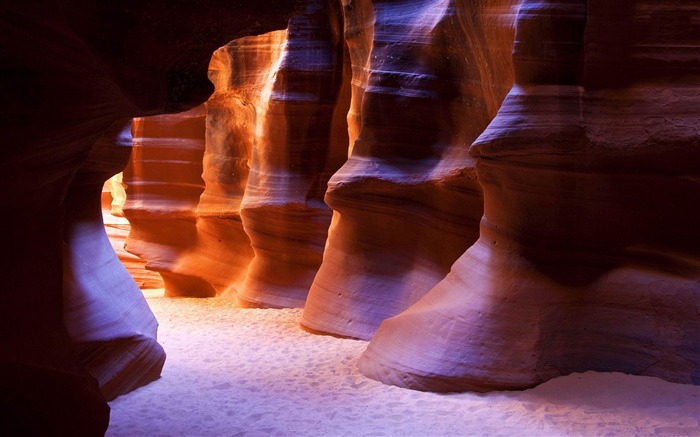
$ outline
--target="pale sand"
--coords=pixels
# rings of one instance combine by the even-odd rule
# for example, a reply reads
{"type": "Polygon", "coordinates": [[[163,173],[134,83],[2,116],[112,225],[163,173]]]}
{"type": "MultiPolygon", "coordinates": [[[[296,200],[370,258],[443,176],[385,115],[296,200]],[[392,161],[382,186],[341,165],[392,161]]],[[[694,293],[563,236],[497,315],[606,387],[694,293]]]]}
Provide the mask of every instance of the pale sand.
{"type": "Polygon", "coordinates": [[[401,436],[497,435],[530,436],[590,435],[595,436],[700,436],[700,387],[670,383],[654,378],[590,372],[559,378],[527,391],[490,393],[483,395],[468,393],[444,395],[420,392],[383,385],[358,374],[356,363],[365,346],[366,342],[308,334],[298,327],[301,310],[260,310],[238,309],[222,299],[172,299],[159,297],[162,291],[148,295],[148,300],[160,323],[159,339],[168,355],[162,379],[113,401],[109,436],[401,436]]]}

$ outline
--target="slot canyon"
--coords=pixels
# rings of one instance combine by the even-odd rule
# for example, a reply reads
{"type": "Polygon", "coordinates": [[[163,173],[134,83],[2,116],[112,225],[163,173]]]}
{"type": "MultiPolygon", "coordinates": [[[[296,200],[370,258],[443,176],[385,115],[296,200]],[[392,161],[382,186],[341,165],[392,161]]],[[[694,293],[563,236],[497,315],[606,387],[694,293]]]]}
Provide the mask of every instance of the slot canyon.
{"type": "Polygon", "coordinates": [[[0,299],[0,435],[105,435],[110,421],[110,402],[158,379],[172,357],[157,336],[159,323],[142,290],[163,290],[163,302],[221,302],[233,317],[249,318],[262,309],[295,318],[293,340],[352,341],[359,351],[352,365],[367,380],[409,392],[456,393],[525,392],[560,377],[587,372],[620,373],[689,389],[695,424],[678,435],[700,431],[700,111],[700,3],[683,0],[249,0],[165,1],[54,0],[0,5],[0,105],[3,145],[0,163],[5,250],[0,299]]]}

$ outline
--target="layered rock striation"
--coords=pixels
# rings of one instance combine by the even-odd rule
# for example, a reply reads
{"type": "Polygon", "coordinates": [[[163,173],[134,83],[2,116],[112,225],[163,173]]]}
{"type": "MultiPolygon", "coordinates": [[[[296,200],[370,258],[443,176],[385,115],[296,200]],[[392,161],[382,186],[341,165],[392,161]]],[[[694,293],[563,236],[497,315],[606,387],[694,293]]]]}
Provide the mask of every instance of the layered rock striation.
{"type": "Polygon", "coordinates": [[[204,189],[202,177],[202,159],[204,151],[205,112],[202,105],[183,113],[135,118],[132,127],[134,149],[131,164],[124,171],[124,182],[126,186],[126,201],[123,206],[123,213],[132,226],[126,245],[128,251],[147,261],[146,268],[160,273],[163,279],[167,296],[214,296],[216,292],[212,286],[206,281],[193,263],[182,262],[183,258],[197,246],[197,234],[195,208],[204,189]]]}
{"type": "Polygon", "coordinates": [[[694,212],[700,195],[700,132],[696,123],[700,106],[699,7],[680,1],[527,0],[520,6],[513,57],[516,81],[493,122],[471,147],[485,199],[479,240],[455,262],[449,275],[409,310],[383,323],[359,363],[364,374],[384,382],[412,388],[437,391],[523,389],[560,375],[588,370],[613,371],[660,377],[675,382],[700,384],[700,243],[694,212]]]}
{"type": "Polygon", "coordinates": [[[117,256],[134,280],[140,289],[163,289],[164,285],[161,276],[156,272],[146,269],[145,262],[139,257],[128,252],[124,249],[130,230],[130,225],[128,221],[123,215],[122,207],[126,199],[126,194],[123,182],[123,174],[119,172],[106,181],[102,189],[101,197],[102,217],[107,235],[111,245],[117,256]]]}
{"type": "Polygon", "coordinates": [[[372,340],[359,365],[363,373],[381,381],[415,389],[441,391],[523,389],[564,374],[589,370],[625,372],[698,385],[700,358],[700,257],[694,210],[700,193],[698,112],[700,91],[698,6],[677,0],[537,0],[483,0],[321,1],[304,1],[286,30],[234,41],[216,53],[209,67],[215,92],[178,149],[177,130],[163,132],[164,125],[184,123],[193,113],[157,120],[139,147],[151,174],[134,179],[136,211],[153,222],[144,227],[137,223],[132,247],[165,273],[169,295],[235,296],[241,306],[280,307],[305,305],[301,325],[310,331],[372,340]],[[174,210],[177,226],[158,224],[174,210]]]}
{"type": "Polygon", "coordinates": [[[235,300],[253,256],[250,240],[243,228],[240,211],[249,173],[249,166],[260,110],[274,79],[274,74],[286,40],[286,29],[259,35],[238,39],[217,50],[212,57],[209,67],[209,77],[215,87],[215,92],[206,103],[206,129],[202,176],[205,186],[196,208],[198,243],[196,251],[201,261],[199,271],[213,286],[219,295],[235,300]]]}
{"type": "Polygon", "coordinates": [[[347,159],[348,139],[346,116],[349,103],[349,72],[345,70],[343,31],[339,3],[333,0],[306,0],[299,14],[290,20],[283,54],[276,69],[274,82],[259,114],[250,160],[250,171],[241,205],[242,224],[255,252],[243,284],[237,295],[240,306],[285,307],[303,307],[311,284],[321,263],[331,214],[323,199],[329,179],[347,159]]]}
{"type": "Polygon", "coordinates": [[[510,53],[512,45],[512,1],[367,1],[344,2],[345,37],[352,66],[352,99],[348,119],[351,148],[350,158],[330,180],[325,200],[335,211],[322,265],[311,288],[301,322],[307,330],[337,335],[369,339],[383,320],[400,313],[419,299],[447,274],[451,265],[478,237],[478,223],[482,213],[482,193],[468,148],[494,116],[513,81],[510,53]]]}
{"type": "Polygon", "coordinates": [[[321,260],[331,213],[323,201],[328,179],[347,159],[348,137],[345,116],[349,102],[349,82],[339,7],[334,0],[304,0],[286,30],[236,40],[215,52],[208,71],[216,90],[206,104],[206,112],[199,112],[196,130],[179,132],[175,125],[191,115],[183,114],[144,118],[135,121],[135,152],[130,170],[124,174],[128,188],[125,212],[133,227],[127,249],[149,261],[146,266],[163,274],[167,295],[208,296],[223,295],[247,307],[302,307],[321,260]]]}
{"type": "Polygon", "coordinates": [[[92,376],[96,378],[107,401],[158,378],[165,360],[165,352],[156,341],[157,323],[136,283],[114,252],[107,236],[102,218],[101,198],[104,182],[126,165],[131,151],[131,119],[118,121],[96,142],[82,166],[73,179],[66,195],[63,255],[63,319],[78,356],[92,376]]]}

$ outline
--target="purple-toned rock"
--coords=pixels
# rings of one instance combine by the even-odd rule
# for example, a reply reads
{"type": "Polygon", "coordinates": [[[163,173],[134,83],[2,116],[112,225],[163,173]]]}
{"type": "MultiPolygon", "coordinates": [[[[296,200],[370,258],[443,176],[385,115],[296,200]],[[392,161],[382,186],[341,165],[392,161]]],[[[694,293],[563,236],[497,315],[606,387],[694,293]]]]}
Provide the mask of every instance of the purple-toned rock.
{"type": "Polygon", "coordinates": [[[98,381],[102,392],[108,400],[139,387],[158,378],[165,359],[165,353],[156,340],[157,322],[143,297],[141,291],[115,253],[106,234],[102,218],[101,197],[104,181],[124,167],[131,152],[131,119],[117,122],[94,144],[87,159],[73,179],[66,196],[63,256],[64,323],[80,360],[98,381]]]}
{"type": "Polygon", "coordinates": [[[492,123],[472,146],[485,203],[479,240],[453,265],[450,274],[409,310],[383,323],[360,362],[360,370],[370,377],[399,386],[438,391],[524,389],[560,375],[591,370],[654,376],[675,382],[700,384],[700,236],[695,213],[700,195],[700,135],[697,124],[700,102],[700,6],[686,2],[646,0],[606,1],[525,1],[520,8],[513,59],[517,81],[492,123]]]}
{"type": "Polygon", "coordinates": [[[451,265],[478,238],[478,223],[482,213],[482,195],[468,147],[487,126],[513,82],[511,63],[513,1],[363,1],[345,2],[344,11],[346,41],[352,65],[352,101],[348,116],[351,150],[349,161],[330,179],[326,200],[335,212],[322,264],[311,288],[301,322],[310,331],[369,339],[382,321],[405,310],[445,277],[451,265]]]}
{"type": "Polygon", "coordinates": [[[205,100],[212,89],[205,72],[212,51],[234,38],[284,28],[295,1],[228,2],[223,0],[166,2],[157,0],[125,3],[109,1],[58,0],[45,2],[4,2],[0,8],[0,138],[4,146],[0,162],[0,204],[4,206],[5,250],[9,255],[2,264],[3,289],[0,295],[0,403],[5,420],[0,423],[0,433],[7,435],[103,435],[108,425],[109,410],[96,382],[84,367],[94,367],[87,356],[77,357],[69,331],[89,318],[64,321],[63,307],[76,308],[82,306],[66,299],[91,300],[79,293],[63,293],[63,252],[64,236],[71,245],[79,243],[72,239],[80,225],[74,219],[90,214],[89,227],[96,223],[94,213],[99,211],[99,191],[84,207],[71,201],[67,194],[91,168],[84,165],[97,141],[115,122],[137,116],[185,110],[205,100]]]}

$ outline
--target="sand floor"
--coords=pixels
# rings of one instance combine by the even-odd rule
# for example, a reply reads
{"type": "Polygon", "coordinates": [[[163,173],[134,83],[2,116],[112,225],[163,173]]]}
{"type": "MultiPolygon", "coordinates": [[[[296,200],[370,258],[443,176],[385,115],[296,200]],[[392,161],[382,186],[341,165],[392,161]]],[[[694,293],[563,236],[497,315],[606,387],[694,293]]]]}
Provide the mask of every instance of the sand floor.
{"type": "Polygon", "coordinates": [[[356,370],[356,362],[367,344],[361,341],[311,335],[298,328],[301,310],[261,310],[239,309],[222,299],[173,299],[161,297],[163,291],[147,294],[148,300],[160,323],[159,340],[169,355],[161,379],[111,402],[111,422],[107,436],[479,436],[496,435],[519,436],[700,436],[700,387],[670,383],[654,378],[590,372],[558,378],[527,391],[480,394],[465,393],[444,395],[420,392],[384,385],[364,377],[356,370]]]}

